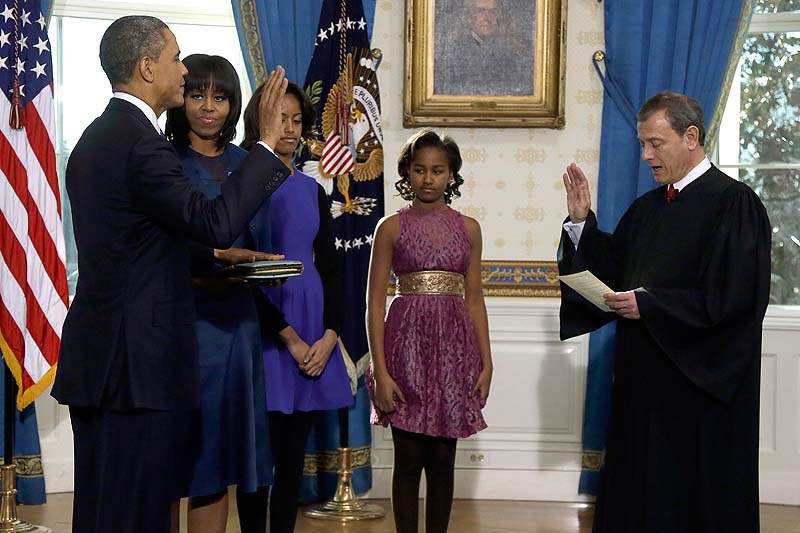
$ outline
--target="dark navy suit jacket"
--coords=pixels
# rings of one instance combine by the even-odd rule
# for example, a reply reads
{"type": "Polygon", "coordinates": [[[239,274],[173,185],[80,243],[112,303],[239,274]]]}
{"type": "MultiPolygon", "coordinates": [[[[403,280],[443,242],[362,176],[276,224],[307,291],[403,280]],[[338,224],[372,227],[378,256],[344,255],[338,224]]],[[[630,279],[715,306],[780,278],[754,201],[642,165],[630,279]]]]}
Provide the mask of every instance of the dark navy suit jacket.
{"type": "Polygon", "coordinates": [[[72,406],[109,406],[113,408],[169,410],[191,408],[198,403],[198,381],[194,308],[189,269],[189,239],[217,248],[229,247],[261,206],[290,172],[269,150],[256,145],[239,169],[227,179],[220,196],[211,201],[194,189],[183,175],[179,156],[136,106],[120,99],[112,99],[103,113],[87,128],[69,158],[65,180],[71,205],[78,256],[79,276],[75,297],[64,324],[58,370],[52,394],[60,403],[72,406]]]}

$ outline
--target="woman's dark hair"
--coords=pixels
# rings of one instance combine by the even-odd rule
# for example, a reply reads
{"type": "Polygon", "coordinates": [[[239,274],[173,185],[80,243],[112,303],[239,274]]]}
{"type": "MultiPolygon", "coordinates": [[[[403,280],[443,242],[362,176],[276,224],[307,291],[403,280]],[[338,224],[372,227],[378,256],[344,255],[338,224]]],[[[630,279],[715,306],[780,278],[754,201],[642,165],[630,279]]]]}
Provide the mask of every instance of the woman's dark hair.
{"type": "Polygon", "coordinates": [[[460,197],[459,187],[465,182],[459,172],[462,165],[462,160],[459,149],[455,141],[449,136],[442,136],[431,130],[423,130],[411,136],[401,150],[399,155],[397,168],[400,179],[395,182],[395,187],[404,200],[411,201],[415,198],[410,184],[409,169],[416,152],[424,148],[436,148],[444,152],[448,160],[449,169],[453,174],[453,180],[447,184],[444,193],[445,203],[450,204],[453,197],[460,197]]]}
{"type": "MultiPolygon", "coordinates": [[[[235,137],[236,131],[236,125],[240,116],[242,99],[239,78],[232,64],[226,59],[220,56],[214,56],[202,54],[193,54],[182,60],[188,71],[185,78],[184,95],[196,91],[203,91],[209,88],[221,93],[228,99],[230,106],[228,117],[224,123],[217,140],[217,147],[221,149],[235,137]]],[[[190,145],[188,136],[190,129],[184,107],[168,109],[165,131],[167,138],[181,146],[186,146],[190,145]]]]}
{"type": "MultiPolygon", "coordinates": [[[[264,88],[263,82],[254,92],[247,105],[244,112],[244,137],[240,145],[243,149],[248,150],[260,139],[259,122],[259,105],[264,88]]],[[[313,104],[307,94],[295,83],[289,82],[287,87],[286,94],[295,96],[299,100],[302,116],[301,139],[308,140],[314,129],[316,118],[316,111],[313,104]]]]}

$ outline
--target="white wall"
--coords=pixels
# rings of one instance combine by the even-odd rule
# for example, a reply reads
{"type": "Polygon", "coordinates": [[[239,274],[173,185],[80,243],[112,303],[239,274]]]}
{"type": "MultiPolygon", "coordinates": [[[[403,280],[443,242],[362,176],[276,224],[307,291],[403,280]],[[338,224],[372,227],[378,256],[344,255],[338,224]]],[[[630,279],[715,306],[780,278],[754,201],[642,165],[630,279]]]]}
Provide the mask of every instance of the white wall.
{"type": "MultiPolygon", "coordinates": [[[[519,298],[489,298],[488,303],[495,373],[490,400],[485,411],[488,428],[474,437],[459,441],[456,492],[458,498],[581,501],[587,498],[576,494],[580,465],[580,441],[589,337],[585,336],[562,343],[558,339],[558,301],[553,299],[519,298]]],[[[765,321],[762,357],[761,429],[760,433],[761,497],[762,502],[800,505],[800,329],[800,309],[771,307],[765,321]]],[[[72,437],[66,408],[57,405],[46,393],[36,401],[47,490],[51,492],[71,491],[73,484],[72,437]]],[[[384,498],[390,495],[392,448],[390,431],[376,426],[373,431],[373,489],[368,496],[384,498]]]]}
{"type": "MultiPolygon", "coordinates": [[[[486,499],[586,501],[586,497],[577,494],[581,452],[580,442],[588,348],[588,335],[562,343],[558,339],[558,301],[549,299],[490,298],[488,302],[495,373],[491,395],[485,413],[489,427],[474,437],[459,441],[456,465],[456,497],[486,499]]],[[[800,505],[800,330],[800,310],[773,307],[769,311],[763,328],[760,453],[762,502],[800,505]]],[[[373,430],[373,488],[369,497],[389,498],[391,485],[392,447],[390,430],[375,426],[373,430]]]]}
{"type": "MultiPolygon", "coordinates": [[[[588,345],[586,336],[564,343],[558,342],[558,300],[525,298],[489,298],[490,333],[496,370],[492,395],[485,414],[490,427],[475,437],[458,443],[457,497],[582,501],[576,493],[580,467],[580,439],[588,345]]],[[[566,127],[562,130],[534,129],[484,129],[436,128],[454,137],[463,151],[465,183],[462,198],[454,202],[454,207],[480,220],[484,235],[484,259],[511,260],[554,260],[565,204],[561,175],[568,162],[577,161],[588,174],[595,199],[603,93],[590,59],[593,52],[604,47],[603,4],[592,0],[569,0],[567,30],[566,127]]],[[[800,505],[800,328],[800,310],[771,308],[765,321],[761,413],[761,501],[800,505]]],[[[385,187],[388,213],[404,205],[394,191],[396,153],[414,130],[402,128],[402,104],[404,44],[404,1],[378,0],[373,43],[385,53],[380,76],[387,157],[385,187]]],[[[374,428],[374,497],[389,496],[392,457],[390,432],[381,428],[374,428]]]]}
{"type": "MultiPolygon", "coordinates": [[[[576,491],[580,465],[580,440],[588,343],[586,336],[564,343],[558,342],[558,300],[529,298],[488,298],[487,303],[496,371],[491,398],[485,413],[490,427],[476,437],[460,441],[457,459],[457,497],[581,501],[576,491]]],[[[603,92],[591,63],[592,51],[603,48],[602,4],[592,0],[569,0],[566,93],[566,128],[562,130],[536,129],[440,129],[455,138],[463,150],[465,183],[462,198],[453,205],[481,221],[484,234],[484,259],[553,260],[565,207],[560,176],[567,163],[574,160],[585,168],[595,191],[603,92]]],[[[762,500],[800,505],[800,310],[770,308],[765,325],[762,385],[761,457],[762,500]]],[[[388,213],[403,205],[394,195],[394,158],[412,130],[402,128],[404,1],[378,0],[373,45],[384,51],[380,74],[387,159],[385,188],[388,213]]],[[[36,402],[48,492],[72,491],[72,440],[66,409],[58,406],[45,394],[36,402]]],[[[374,428],[374,487],[369,496],[388,497],[392,458],[390,433],[374,428]]]]}
{"type": "Polygon", "coordinates": [[[761,501],[800,506],[800,308],[772,306],[768,311],[765,321],[762,348],[761,404],[760,439],[761,501]]]}
{"type": "MultiPolygon", "coordinates": [[[[484,414],[489,428],[472,437],[458,441],[456,498],[472,498],[573,501],[585,499],[576,495],[581,456],[581,432],[588,346],[588,336],[561,343],[558,338],[558,301],[550,299],[492,298],[487,302],[495,370],[491,392],[484,414]]],[[[389,496],[392,459],[391,433],[389,429],[376,427],[373,432],[374,489],[369,496],[384,497],[389,496]]]]}
{"type": "MultiPolygon", "coordinates": [[[[561,176],[569,162],[576,161],[585,169],[595,191],[598,164],[602,100],[602,86],[591,63],[592,52],[603,47],[603,4],[592,0],[570,0],[568,5],[566,95],[566,127],[561,130],[544,129],[440,128],[436,130],[452,136],[460,146],[464,161],[462,173],[465,179],[461,198],[454,202],[453,207],[475,218],[481,223],[484,237],[484,259],[554,261],[560,225],[565,215],[566,209],[561,176]]],[[[377,0],[373,45],[383,51],[384,59],[379,69],[386,159],[385,192],[387,214],[404,205],[393,186],[396,177],[396,158],[404,142],[415,130],[402,128],[405,3],[401,0],[377,0]]]]}

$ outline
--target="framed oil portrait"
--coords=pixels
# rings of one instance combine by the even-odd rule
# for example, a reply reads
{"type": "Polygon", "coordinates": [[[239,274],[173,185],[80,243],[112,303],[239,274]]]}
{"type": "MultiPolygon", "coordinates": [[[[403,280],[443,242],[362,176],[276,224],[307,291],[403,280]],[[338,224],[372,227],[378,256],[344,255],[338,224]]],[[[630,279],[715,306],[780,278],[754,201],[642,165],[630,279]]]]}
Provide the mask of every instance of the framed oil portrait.
{"type": "Polygon", "coordinates": [[[564,108],[566,17],[566,0],[406,0],[405,84],[404,97],[404,126],[531,127],[561,128],[565,125],[564,108]]]}

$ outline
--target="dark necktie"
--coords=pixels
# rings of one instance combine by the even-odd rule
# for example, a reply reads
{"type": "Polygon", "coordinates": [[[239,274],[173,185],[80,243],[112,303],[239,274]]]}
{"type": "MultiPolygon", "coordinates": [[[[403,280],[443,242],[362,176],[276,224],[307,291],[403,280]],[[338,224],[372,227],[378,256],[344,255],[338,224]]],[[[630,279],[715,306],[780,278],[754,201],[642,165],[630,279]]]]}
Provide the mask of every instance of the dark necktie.
{"type": "Polygon", "coordinates": [[[676,198],[678,192],[673,185],[674,184],[671,184],[668,186],[666,199],[668,204],[676,198]]]}

